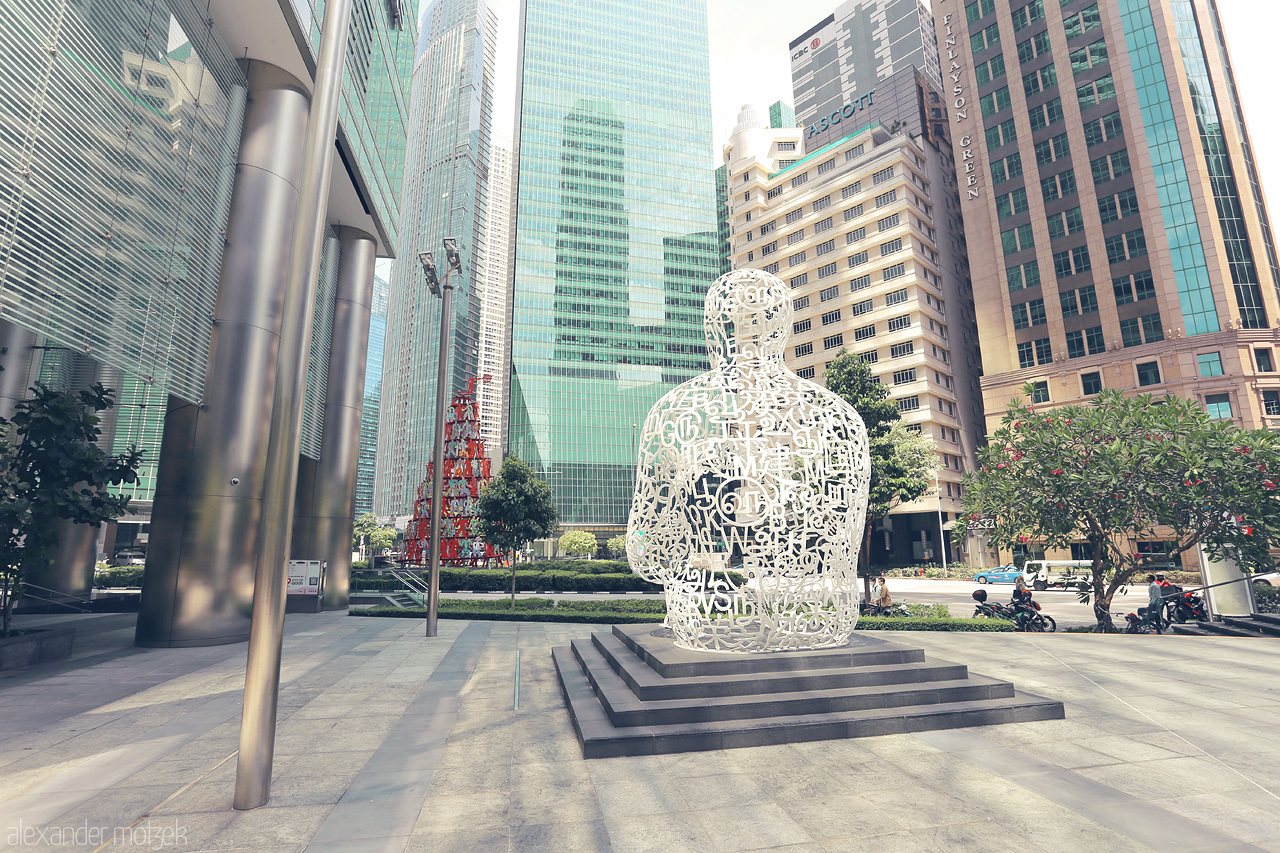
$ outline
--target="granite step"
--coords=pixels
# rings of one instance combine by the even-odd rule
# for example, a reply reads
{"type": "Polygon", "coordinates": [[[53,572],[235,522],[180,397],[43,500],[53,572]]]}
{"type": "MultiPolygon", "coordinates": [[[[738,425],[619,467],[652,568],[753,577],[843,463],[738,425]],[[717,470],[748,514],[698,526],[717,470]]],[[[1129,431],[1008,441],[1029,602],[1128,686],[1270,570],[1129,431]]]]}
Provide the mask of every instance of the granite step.
{"type": "Polygon", "coordinates": [[[1200,622],[1195,624],[1193,630],[1186,630],[1193,627],[1190,623],[1183,625],[1174,625],[1174,632],[1180,634],[1186,634],[1202,636],[1229,636],[1234,637],[1257,638],[1264,636],[1257,629],[1240,627],[1224,622],[1200,622]]]}
{"type": "Polygon", "coordinates": [[[1014,691],[1011,683],[980,676],[967,677],[963,666],[958,679],[923,682],[915,682],[754,694],[647,701],[637,696],[612,668],[594,644],[576,640],[571,647],[611,722],[618,727],[662,725],[818,714],[1011,697],[1014,691]]]}
{"type": "Polygon", "coordinates": [[[1008,697],[898,707],[727,720],[636,726],[614,726],[571,647],[559,647],[552,649],[553,660],[585,758],[676,753],[830,739],[904,733],[982,725],[1064,718],[1063,703],[1015,691],[1008,697]]]}
{"type": "Polygon", "coordinates": [[[633,653],[664,678],[727,675],[758,675],[766,673],[890,664],[908,660],[924,661],[922,650],[908,648],[860,634],[860,642],[856,645],[831,649],[801,650],[773,653],[746,653],[697,651],[677,648],[672,642],[653,642],[655,627],[651,624],[613,626],[612,635],[629,647],[633,653]]]}
{"type": "Polygon", "coordinates": [[[1248,617],[1222,617],[1222,621],[1227,625],[1250,632],[1250,636],[1280,636],[1280,623],[1274,623],[1269,620],[1261,619],[1256,615],[1248,617]]]}
{"type": "Polygon", "coordinates": [[[786,693],[817,689],[853,688],[879,685],[964,679],[968,671],[965,666],[947,662],[925,662],[922,650],[888,649],[863,656],[861,665],[838,668],[787,670],[757,673],[748,678],[736,674],[720,675],[696,675],[664,677],[634,652],[633,647],[612,634],[594,633],[590,642],[636,695],[645,700],[664,700],[719,697],[765,693],[786,693]]]}

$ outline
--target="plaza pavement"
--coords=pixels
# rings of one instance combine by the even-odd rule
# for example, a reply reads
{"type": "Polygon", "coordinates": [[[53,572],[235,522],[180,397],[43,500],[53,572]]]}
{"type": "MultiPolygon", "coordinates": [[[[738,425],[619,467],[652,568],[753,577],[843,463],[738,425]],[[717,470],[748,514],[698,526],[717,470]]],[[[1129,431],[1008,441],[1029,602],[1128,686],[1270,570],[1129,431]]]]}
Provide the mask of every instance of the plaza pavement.
{"type": "Polygon", "coordinates": [[[549,648],[590,633],[591,626],[440,621],[440,638],[426,640],[420,620],[359,619],[330,613],[288,616],[272,803],[249,813],[230,809],[245,645],[179,650],[133,649],[131,614],[27,618],[26,625],[75,622],[80,632],[72,661],[0,676],[0,850],[363,851],[713,853],[753,850],[812,851],[1280,851],[1280,742],[1274,735],[1280,704],[1280,647],[1275,640],[1182,637],[905,633],[891,637],[1067,704],[1066,720],[657,757],[583,761],[556,684],[549,648]],[[514,709],[516,654],[520,653],[519,710],[514,709]]]}

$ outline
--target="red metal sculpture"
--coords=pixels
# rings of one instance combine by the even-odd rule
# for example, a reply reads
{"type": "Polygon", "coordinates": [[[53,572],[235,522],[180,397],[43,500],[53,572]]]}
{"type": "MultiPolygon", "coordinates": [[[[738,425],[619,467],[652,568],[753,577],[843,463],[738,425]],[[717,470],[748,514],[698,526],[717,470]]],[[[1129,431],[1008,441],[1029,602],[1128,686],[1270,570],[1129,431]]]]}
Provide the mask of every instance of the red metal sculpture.
{"type": "MultiPolygon", "coordinates": [[[[477,500],[480,492],[491,478],[491,465],[480,430],[478,402],[475,397],[476,381],[489,381],[491,377],[486,375],[469,379],[466,391],[456,391],[446,415],[444,477],[442,486],[443,502],[440,531],[440,562],[442,566],[476,568],[498,562],[499,554],[476,534],[477,500]]],[[[414,506],[414,515],[406,530],[401,560],[404,564],[421,565],[429,563],[431,496],[434,465],[429,463],[425,478],[419,486],[414,506]]]]}

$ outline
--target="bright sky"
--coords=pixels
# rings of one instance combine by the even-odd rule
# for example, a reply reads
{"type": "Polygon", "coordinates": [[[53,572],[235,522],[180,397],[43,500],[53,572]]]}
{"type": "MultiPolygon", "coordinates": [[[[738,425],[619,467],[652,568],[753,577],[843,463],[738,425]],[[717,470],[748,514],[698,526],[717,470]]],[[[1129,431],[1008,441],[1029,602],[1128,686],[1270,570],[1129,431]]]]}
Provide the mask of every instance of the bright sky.
{"type": "MultiPolygon", "coordinates": [[[[763,108],[778,100],[792,102],[788,43],[834,10],[841,0],[788,0],[783,5],[774,0],[708,0],[713,122],[714,130],[712,166],[720,165],[720,150],[734,124],[740,106],[748,102],[763,108]]],[[[1264,187],[1269,188],[1274,215],[1280,216],[1280,169],[1280,115],[1270,107],[1275,81],[1273,63],[1265,59],[1276,47],[1276,32],[1280,30],[1280,5],[1271,0],[1217,0],[1227,37],[1264,187]]],[[[494,110],[494,141],[509,147],[513,126],[519,0],[489,0],[500,22],[494,110]]]]}

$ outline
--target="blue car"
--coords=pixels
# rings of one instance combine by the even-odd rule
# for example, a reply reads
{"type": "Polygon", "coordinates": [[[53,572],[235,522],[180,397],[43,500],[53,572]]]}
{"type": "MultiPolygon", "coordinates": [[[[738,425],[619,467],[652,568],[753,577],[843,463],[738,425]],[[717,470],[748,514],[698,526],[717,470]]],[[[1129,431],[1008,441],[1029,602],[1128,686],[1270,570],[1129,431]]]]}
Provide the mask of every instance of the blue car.
{"type": "Polygon", "coordinates": [[[1020,570],[1012,566],[999,566],[993,568],[980,571],[975,574],[975,579],[979,584],[998,583],[1015,583],[1018,576],[1022,574],[1020,570]]]}

